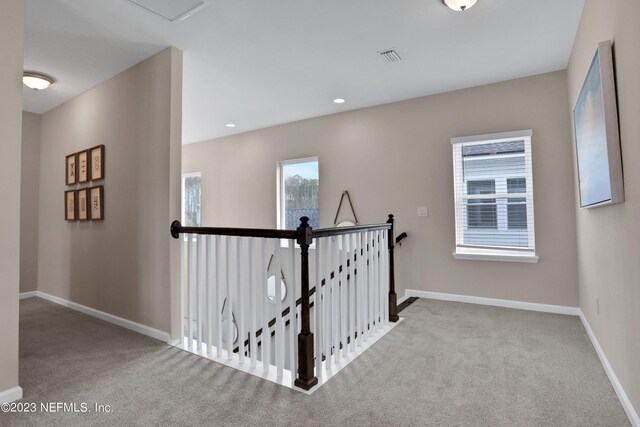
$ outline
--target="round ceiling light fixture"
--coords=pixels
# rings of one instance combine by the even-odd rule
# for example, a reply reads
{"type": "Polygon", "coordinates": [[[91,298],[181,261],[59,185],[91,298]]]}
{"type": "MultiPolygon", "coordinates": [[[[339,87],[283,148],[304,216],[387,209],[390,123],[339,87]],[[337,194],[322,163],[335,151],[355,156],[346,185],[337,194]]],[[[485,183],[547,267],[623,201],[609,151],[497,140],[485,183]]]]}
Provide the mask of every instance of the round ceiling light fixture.
{"type": "Polygon", "coordinates": [[[226,127],[231,128],[237,127],[236,126],[236,124],[232,123],[228,123],[227,122],[226,127]]]}
{"type": "Polygon", "coordinates": [[[23,72],[23,83],[28,87],[34,90],[43,90],[47,88],[54,83],[54,79],[47,75],[35,72],[23,72]]]}
{"type": "Polygon", "coordinates": [[[451,9],[455,11],[463,11],[467,10],[476,4],[477,0],[442,0],[443,3],[451,9]]]}
{"type": "Polygon", "coordinates": [[[332,101],[337,104],[342,104],[346,102],[346,100],[342,98],[337,98],[332,101]]]}

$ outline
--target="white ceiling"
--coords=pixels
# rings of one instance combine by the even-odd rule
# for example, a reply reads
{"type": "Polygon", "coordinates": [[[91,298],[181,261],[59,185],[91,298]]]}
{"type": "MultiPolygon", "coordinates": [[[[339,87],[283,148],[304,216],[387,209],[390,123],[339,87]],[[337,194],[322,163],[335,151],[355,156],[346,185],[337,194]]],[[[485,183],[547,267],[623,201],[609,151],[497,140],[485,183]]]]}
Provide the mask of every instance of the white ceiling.
{"type": "Polygon", "coordinates": [[[171,23],[124,0],[26,0],[25,69],[43,72],[56,77],[56,84],[44,92],[24,91],[25,110],[42,114],[172,44],[184,51],[183,141],[189,143],[313,117],[566,68],[585,0],[479,0],[475,7],[465,12],[453,12],[443,6],[440,0],[235,0],[229,1],[209,0],[209,6],[183,21],[171,23]],[[398,63],[387,63],[376,52],[395,47],[404,60],[398,63]],[[348,100],[338,106],[331,101],[339,96],[348,100]],[[230,122],[238,124],[233,130],[224,126],[230,122]]]}

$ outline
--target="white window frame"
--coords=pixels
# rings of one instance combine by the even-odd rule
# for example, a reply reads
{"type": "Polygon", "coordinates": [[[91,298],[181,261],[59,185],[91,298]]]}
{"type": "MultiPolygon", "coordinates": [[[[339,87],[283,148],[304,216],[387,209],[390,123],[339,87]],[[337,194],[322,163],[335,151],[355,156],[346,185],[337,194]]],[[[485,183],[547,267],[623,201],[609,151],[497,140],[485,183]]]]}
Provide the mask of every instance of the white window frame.
{"type": "Polygon", "coordinates": [[[189,173],[183,173],[181,180],[181,222],[184,226],[185,222],[185,182],[186,178],[193,177],[200,177],[201,181],[201,204],[200,206],[201,210],[200,217],[202,221],[202,176],[201,172],[191,172],[189,173]]]}
{"type": "Polygon", "coordinates": [[[468,260],[501,261],[514,262],[537,263],[539,259],[535,251],[535,227],[534,212],[532,158],[531,147],[532,129],[527,130],[451,138],[453,154],[456,247],[453,255],[455,259],[468,260]],[[483,196],[473,195],[474,199],[484,198],[493,199],[526,198],[526,204],[532,208],[527,209],[527,216],[528,248],[469,245],[464,243],[464,226],[465,218],[462,213],[465,200],[469,197],[458,190],[462,188],[463,164],[462,145],[477,145],[510,141],[515,139],[524,140],[527,190],[523,198],[523,193],[502,193],[483,196]]]}

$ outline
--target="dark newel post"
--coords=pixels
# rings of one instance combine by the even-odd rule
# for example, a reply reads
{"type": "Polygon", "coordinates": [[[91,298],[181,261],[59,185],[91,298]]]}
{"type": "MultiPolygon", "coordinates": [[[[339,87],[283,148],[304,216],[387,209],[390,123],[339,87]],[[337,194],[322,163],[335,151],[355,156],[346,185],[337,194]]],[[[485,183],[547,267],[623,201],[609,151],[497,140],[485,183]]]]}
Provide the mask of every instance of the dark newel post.
{"type": "Polygon", "coordinates": [[[314,374],[314,338],[310,328],[310,307],[309,284],[309,247],[312,242],[312,228],[308,225],[309,217],[302,217],[300,226],[297,230],[297,243],[300,245],[301,251],[301,331],[298,337],[298,365],[297,378],[295,381],[295,385],[306,390],[310,389],[318,383],[318,379],[314,374]]]}
{"type": "Polygon", "coordinates": [[[391,224],[391,228],[388,233],[389,264],[389,321],[396,322],[400,319],[397,313],[397,295],[395,291],[395,282],[394,259],[395,236],[394,231],[394,216],[389,213],[387,223],[391,224]]]}

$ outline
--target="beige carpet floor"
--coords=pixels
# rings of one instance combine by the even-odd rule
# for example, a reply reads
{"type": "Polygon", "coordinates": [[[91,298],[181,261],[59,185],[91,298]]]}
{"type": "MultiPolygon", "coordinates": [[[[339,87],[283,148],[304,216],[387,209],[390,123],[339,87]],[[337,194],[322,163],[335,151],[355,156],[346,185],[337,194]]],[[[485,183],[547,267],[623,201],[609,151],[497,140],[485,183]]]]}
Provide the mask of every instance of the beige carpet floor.
{"type": "Polygon", "coordinates": [[[163,343],[36,298],[21,301],[20,348],[20,384],[24,389],[24,403],[59,402],[111,405],[111,413],[62,413],[0,414],[0,426],[142,425],[147,426],[190,425],[237,425],[260,426],[290,425],[385,426],[627,426],[628,421],[578,318],[574,317],[421,299],[402,312],[406,320],[311,396],[302,394],[170,347],[163,343]]]}

